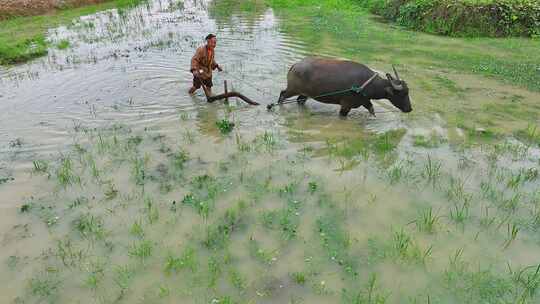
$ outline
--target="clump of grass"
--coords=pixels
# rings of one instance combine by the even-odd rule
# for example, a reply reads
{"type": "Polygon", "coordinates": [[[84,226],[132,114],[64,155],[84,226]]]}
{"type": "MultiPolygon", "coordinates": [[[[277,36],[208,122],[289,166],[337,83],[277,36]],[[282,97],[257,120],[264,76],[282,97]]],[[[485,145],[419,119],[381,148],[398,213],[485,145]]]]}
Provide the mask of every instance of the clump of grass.
{"type": "Polygon", "coordinates": [[[473,195],[466,192],[465,186],[465,182],[462,180],[458,178],[451,176],[449,182],[449,186],[447,190],[446,191],[446,195],[449,200],[458,203],[466,203],[468,204],[472,199],[473,195]]]}
{"type": "Polygon", "coordinates": [[[226,119],[222,119],[222,120],[216,122],[216,125],[222,134],[226,134],[230,133],[233,129],[235,125],[234,123],[226,119]]]}
{"type": "Polygon", "coordinates": [[[119,298],[122,298],[125,292],[129,287],[135,275],[135,270],[131,267],[129,265],[125,265],[123,266],[119,266],[115,268],[115,272],[114,277],[113,279],[115,283],[120,289],[120,294],[119,298]]]}
{"type": "Polygon", "coordinates": [[[133,158],[132,163],[132,173],[133,179],[136,185],[140,186],[144,186],[146,181],[147,175],[147,165],[149,161],[149,156],[145,154],[145,157],[141,157],[137,156],[133,158]]]}
{"type": "Polygon", "coordinates": [[[229,209],[225,212],[224,216],[217,220],[217,222],[211,226],[207,227],[207,234],[205,239],[203,243],[207,248],[216,250],[225,248],[229,240],[231,234],[236,231],[242,228],[245,223],[245,204],[241,201],[236,208],[229,209]]]}
{"type": "Polygon", "coordinates": [[[247,280],[239,271],[235,269],[231,269],[229,273],[230,283],[231,281],[232,286],[236,288],[240,293],[244,293],[247,287],[247,280]]]}
{"type": "Polygon", "coordinates": [[[343,268],[345,272],[353,276],[358,275],[356,259],[352,258],[349,253],[349,249],[351,242],[350,238],[346,231],[341,227],[340,223],[342,222],[341,218],[336,214],[319,217],[316,222],[316,227],[322,242],[322,245],[327,254],[330,259],[335,262],[343,268]]]}
{"type": "Polygon", "coordinates": [[[431,133],[428,137],[421,135],[414,135],[413,138],[413,146],[417,147],[428,148],[436,148],[438,147],[444,142],[442,138],[441,138],[435,133],[431,133]]]}
{"type": "Polygon", "coordinates": [[[277,260],[275,256],[277,252],[275,251],[266,251],[262,249],[258,241],[251,237],[249,241],[248,242],[248,250],[250,254],[250,256],[263,264],[267,265],[271,265],[273,262],[277,260]]]}
{"type": "Polygon", "coordinates": [[[152,224],[156,223],[159,219],[159,212],[158,208],[150,197],[145,197],[144,202],[144,212],[146,215],[147,219],[150,224],[152,224]]]}
{"type": "Polygon", "coordinates": [[[56,46],[59,50],[63,50],[67,49],[71,46],[70,41],[66,39],[63,39],[57,43],[56,46]]]}
{"type": "Polygon", "coordinates": [[[265,131],[263,134],[256,136],[255,141],[257,145],[257,147],[263,146],[267,152],[271,152],[275,150],[277,146],[277,140],[275,135],[271,132],[265,131]]]}
{"type": "Polygon", "coordinates": [[[537,125],[533,124],[529,124],[526,129],[515,132],[515,136],[529,145],[535,145],[539,147],[540,147],[540,130],[539,130],[537,125]]]}
{"type": "Polygon", "coordinates": [[[415,222],[417,229],[420,231],[428,233],[433,233],[435,230],[437,224],[440,217],[434,214],[433,213],[432,207],[429,207],[421,212],[418,219],[415,222]]]}
{"type": "Polygon", "coordinates": [[[36,277],[32,278],[29,283],[30,293],[34,296],[38,298],[40,302],[52,302],[54,303],[57,297],[60,290],[61,282],[57,275],[54,272],[48,271],[41,273],[36,277]]]}
{"type": "Polygon", "coordinates": [[[360,290],[356,291],[350,291],[346,289],[342,289],[342,304],[362,304],[364,303],[369,304],[385,304],[390,294],[385,294],[377,289],[377,278],[376,274],[370,274],[368,281],[365,287],[360,290]]]}
{"type": "Polygon", "coordinates": [[[169,254],[166,259],[165,264],[165,273],[169,274],[173,273],[177,273],[185,269],[189,269],[192,272],[196,271],[198,266],[197,255],[196,250],[188,246],[182,253],[179,257],[175,257],[173,254],[169,254]]]}
{"type": "Polygon", "coordinates": [[[281,232],[282,237],[286,240],[290,240],[295,238],[297,234],[299,223],[299,218],[296,209],[292,208],[283,208],[285,209],[264,212],[261,217],[263,226],[269,229],[278,230],[281,232]]]}
{"type": "Polygon", "coordinates": [[[105,186],[104,195],[107,200],[111,200],[117,197],[119,191],[116,188],[113,182],[111,181],[107,182],[106,181],[105,186]]]}
{"type": "Polygon", "coordinates": [[[73,226],[80,234],[83,238],[92,239],[103,239],[105,235],[104,223],[102,218],[86,213],[80,216],[75,220],[73,222],[73,226]]]}
{"type": "Polygon", "coordinates": [[[183,170],[186,162],[189,160],[189,155],[186,151],[182,150],[181,150],[177,152],[173,154],[172,153],[171,159],[173,167],[174,168],[179,171],[183,170]]]}
{"type": "Polygon", "coordinates": [[[68,186],[75,184],[80,184],[80,177],[74,174],[73,163],[70,157],[66,156],[61,159],[59,168],[56,170],[56,174],[58,182],[61,186],[65,188],[68,186]]]}
{"type": "Polygon", "coordinates": [[[520,229],[515,223],[512,224],[508,223],[507,228],[507,236],[505,241],[503,244],[503,249],[507,249],[511,244],[517,237],[518,233],[519,233],[520,229]]]}
{"type": "Polygon", "coordinates": [[[130,234],[131,234],[139,238],[144,238],[145,233],[143,227],[142,228],[142,223],[139,219],[139,221],[135,221],[132,225],[130,229],[130,234]]]}
{"type": "Polygon", "coordinates": [[[219,257],[221,256],[214,255],[209,258],[208,263],[209,278],[208,287],[212,288],[216,286],[217,282],[223,271],[223,266],[227,264],[228,264],[228,262],[227,258],[219,257]]]}
{"type": "Polygon", "coordinates": [[[469,206],[468,202],[464,202],[466,203],[458,204],[454,204],[450,211],[450,217],[455,223],[459,224],[463,224],[469,217],[469,206]]]}
{"type": "Polygon", "coordinates": [[[306,281],[306,275],[302,272],[293,272],[295,273],[291,273],[290,276],[295,283],[299,285],[305,285],[306,281]]]}
{"type": "Polygon", "coordinates": [[[432,185],[434,187],[438,182],[441,175],[441,168],[442,164],[440,161],[434,160],[432,159],[430,155],[428,155],[427,161],[425,165],[421,174],[422,177],[426,179],[426,181],[432,185]]]}
{"type": "Polygon", "coordinates": [[[33,163],[33,172],[36,173],[43,174],[48,173],[49,165],[49,164],[47,161],[43,160],[34,160],[33,163]]]}
{"type": "Polygon", "coordinates": [[[540,286],[540,264],[537,266],[530,266],[522,268],[518,271],[514,272],[510,269],[514,281],[522,289],[521,293],[518,293],[516,298],[517,298],[515,303],[528,303],[527,300],[530,299],[534,299],[540,286]]]}
{"type": "Polygon", "coordinates": [[[88,274],[84,282],[85,285],[91,289],[95,291],[103,280],[105,276],[105,264],[102,262],[98,260],[99,261],[91,262],[86,270],[88,274]]]}
{"type": "Polygon", "coordinates": [[[192,193],[185,195],[182,201],[183,204],[188,205],[192,207],[196,210],[199,215],[205,219],[207,219],[210,213],[210,212],[214,207],[213,201],[208,200],[204,201],[198,198],[192,193]]]}
{"type": "Polygon", "coordinates": [[[140,242],[129,247],[128,254],[131,257],[136,258],[143,262],[151,256],[153,251],[153,245],[151,241],[147,240],[144,240],[140,242]]]}
{"type": "Polygon", "coordinates": [[[376,136],[375,138],[371,140],[370,146],[373,151],[378,155],[382,155],[386,154],[395,150],[399,142],[406,132],[403,128],[398,130],[392,130],[385,133],[381,135],[376,136]]]}
{"type": "Polygon", "coordinates": [[[310,181],[308,184],[308,190],[310,194],[314,194],[317,190],[318,188],[318,184],[314,181],[310,181]]]}
{"type": "Polygon", "coordinates": [[[75,245],[68,239],[64,240],[59,240],[57,243],[57,247],[55,255],[59,259],[60,259],[64,266],[69,267],[69,268],[79,266],[85,257],[85,253],[84,250],[75,247],[75,245]]]}

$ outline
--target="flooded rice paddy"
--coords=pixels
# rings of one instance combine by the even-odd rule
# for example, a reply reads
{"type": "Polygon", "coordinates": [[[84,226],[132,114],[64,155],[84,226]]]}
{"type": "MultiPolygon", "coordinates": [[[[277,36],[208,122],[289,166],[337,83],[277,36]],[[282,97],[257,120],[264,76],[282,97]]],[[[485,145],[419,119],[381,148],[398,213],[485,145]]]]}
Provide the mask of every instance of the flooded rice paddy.
{"type": "MultiPolygon", "coordinates": [[[[192,97],[186,92],[192,82],[188,67],[193,51],[209,31],[218,33],[217,60],[227,71],[214,77],[217,92],[225,79],[236,90],[264,104],[274,102],[283,86],[289,65],[309,54],[353,58],[381,70],[390,69],[389,53],[355,53],[345,35],[311,29],[313,16],[292,16],[286,11],[275,11],[257,2],[157,1],[129,10],[112,10],[85,17],[49,32],[49,40],[70,43],[68,50],[51,49],[48,56],[28,64],[0,69],[0,303],[540,303],[540,130],[538,117],[540,94],[487,78],[419,64],[403,65],[403,76],[410,85],[414,111],[409,115],[398,113],[386,102],[376,102],[376,119],[363,110],[353,110],[347,119],[338,118],[336,107],[309,102],[303,107],[291,103],[270,111],[238,102],[207,104],[201,92],[192,97]]],[[[392,36],[411,35],[367,19],[362,23],[383,28],[392,36]]],[[[423,35],[441,45],[448,39],[423,35]]],[[[456,42],[445,47],[460,48],[456,42]]]]}

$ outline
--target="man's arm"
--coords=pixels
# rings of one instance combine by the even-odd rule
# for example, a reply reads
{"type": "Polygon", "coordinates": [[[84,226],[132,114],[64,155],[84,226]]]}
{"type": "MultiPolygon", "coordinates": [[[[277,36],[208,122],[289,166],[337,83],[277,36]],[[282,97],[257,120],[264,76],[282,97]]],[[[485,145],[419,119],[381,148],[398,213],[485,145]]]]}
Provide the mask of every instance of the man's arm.
{"type": "Polygon", "coordinates": [[[212,68],[214,71],[217,67],[218,71],[220,71],[221,73],[222,69],[219,65],[215,60],[215,56],[212,60],[212,68]]]}

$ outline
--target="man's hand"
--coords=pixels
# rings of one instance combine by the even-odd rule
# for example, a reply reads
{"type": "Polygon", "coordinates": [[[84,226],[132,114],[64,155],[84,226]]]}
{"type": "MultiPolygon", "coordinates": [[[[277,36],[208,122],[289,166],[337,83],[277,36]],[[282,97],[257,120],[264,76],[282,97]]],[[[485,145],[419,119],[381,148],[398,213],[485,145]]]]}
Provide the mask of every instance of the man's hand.
{"type": "Polygon", "coordinates": [[[204,71],[202,69],[196,70],[198,69],[194,69],[193,71],[192,69],[192,74],[196,77],[200,77],[203,73],[204,71]]]}

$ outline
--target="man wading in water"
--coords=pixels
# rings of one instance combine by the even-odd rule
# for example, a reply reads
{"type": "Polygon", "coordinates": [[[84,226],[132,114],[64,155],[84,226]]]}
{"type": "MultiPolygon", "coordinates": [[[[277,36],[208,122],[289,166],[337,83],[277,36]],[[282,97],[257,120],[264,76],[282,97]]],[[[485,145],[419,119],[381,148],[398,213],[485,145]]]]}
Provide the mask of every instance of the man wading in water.
{"type": "Polygon", "coordinates": [[[216,36],[210,33],[205,39],[207,44],[197,48],[196,52],[191,61],[191,70],[190,70],[194,77],[193,80],[193,86],[190,88],[189,93],[192,94],[203,85],[208,89],[206,93],[211,94],[211,87],[213,86],[212,79],[212,71],[216,69],[221,72],[222,68],[215,62],[214,52],[217,42],[216,36]]]}

